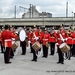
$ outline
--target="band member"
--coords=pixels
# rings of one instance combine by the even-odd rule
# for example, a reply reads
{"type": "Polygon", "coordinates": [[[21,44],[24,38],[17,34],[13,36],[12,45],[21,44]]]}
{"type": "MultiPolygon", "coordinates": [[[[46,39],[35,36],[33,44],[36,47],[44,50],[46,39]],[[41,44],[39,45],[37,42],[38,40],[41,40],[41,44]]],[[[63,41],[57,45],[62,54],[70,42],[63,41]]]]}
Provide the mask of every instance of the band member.
{"type": "Polygon", "coordinates": [[[38,40],[40,43],[41,45],[42,41],[44,32],[43,32],[41,28],[39,28],[39,40],[38,40]]]}
{"type": "MultiPolygon", "coordinates": [[[[35,25],[34,27],[32,35],[32,37],[31,44],[32,45],[37,41],[38,41],[39,37],[38,39],[39,33],[35,25]]],[[[34,61],[37,62],[37,56],[35,51],[32,46],[31,46],[32,51],[33,55],[33,59],[30,61],[34,61]]]]}
{"type": "Polygon", "coordinates": [[[60,26],[60,30],[58,31],[58,33],[57,33],[57,42],[58,44],[57,47],[58,47],[58,57],[59,58],[57,63],[61,63],[61,64],[64,64],[64,55],[63,52],[61,51],[60,48],[59,48],[60,44],[62,44],[64,42],[64,40],[62,40],[61,36],[63,37],[63,39],[65,39],[66,38],[66,31],[64,29],[63,25],[60,26]],[[61,35],[61,36],[60,36],[61,35]]]}
{"type": "MultiPolygon", "coordinates": [[[[15,38],[12,38],[12,44],[14,44],[18,38],[18,33],[16,31],[15,27],[10,26],[9,28],[10,32],[16,36],[16,40],[15,38]]],[[[10,54],[10,58],[13,58],[14,56],[14,51],[17,51],[12,49],[10,54]]]]}
{"type": "Polygon", "coordinates": [[[72,54],[71,55],[75,57],[75,29],[74,27],[74,31],[71,32],[72,39],[73,41],[72,48],[71,51],[72,49],[72,54]]]}
{"type": "Polygon", "coordinates": [[[5,25],[5,30],[3,31],[1,35],[3,43],[4,48],[5,46],[4,58],[4,62],[7,64],[11,63],[10,60],[10,54],[12,46],[12,40],[11,42],[12,38],[16,38],[15,35],[12,34],[9,30],[9,26],[7,25],[5,25]]]}
{"type": "Polygon", "coordinates": [[[70,50],[66,53],[66,59],[70,60],[71,59],[72,49],[73,43],[72,34],[71,36],[72,32],[69,30],[67,33],[66,37],[67,39],[66,43],[70,46],[70,50]]]}
{"type": "MultiPolygon", "coordinates": [[[[4,50],[2,39],[0,35],[0,39],[1,49],[1,53],[4,53],[3,49],[4,50]]],[[[1,33],[5,30],[3,26],[0,33],[1,36],[1,33]]]]}
{"type": "MultiPolygon", "coordinates": [[[[26,53],[26,46],[28,46],[28,37],[26,35],[26,39],[24,41],[20,41],[20,46],[22,47],[22,51],[21,55],[25,55],[26,53]]],[[[25,33],[26,31],[26,27],[24,27],[25,33]]]]}
{"type": "Polygon", "coordinates": [[[32,46],[31,48],[32,44],[31,45],[32,36],[32,29],[29,29],[29,31],[27,35],[28,35],[28,39],[30,42],[30,51],[31,49],[30,53],[32,53],[32,48],[31,50],[32,46]]]}
{"type": "Polygon", "coordinates": [[[49,44],[48,44],[50,39],[50,35],[47,30],[46,28],[43,35],[42,43],[43,45],[43,56],[41,56],[47,58],[48,56],[48,48],[49,44]]]}
{"type": "MultiPolygon", "coordinates": [[[[14,28],[11,26],[9,26],[9,29],[12,34],[14,33],[14,28]]],[[[10,57],[11,58],[13,58],[14,54],[14,52],[11,48],[10,57]]],[[[13,42],[13,37],[12,40],[13,42]]]]}
{"type": "Polygon", "coordinates": [[[56,38],[57,32],[56,34],[55,30],[53,26],[51,33],[49,34],[51,35],[50,40],[50,52],[51,54],[49,55],[54,55],[55,49],[55,44],[57,40],[56,38]]]}
{"type": "MultiPolygon", "coordinates": [[[[41,28],[39,28],[39,40],[38,40],[41,45],[42,48],[42,41],[44,32],[43,32],[41,28]]],[[[40,50],[38,51],[41,51],[41,47],[40,50]]]]}

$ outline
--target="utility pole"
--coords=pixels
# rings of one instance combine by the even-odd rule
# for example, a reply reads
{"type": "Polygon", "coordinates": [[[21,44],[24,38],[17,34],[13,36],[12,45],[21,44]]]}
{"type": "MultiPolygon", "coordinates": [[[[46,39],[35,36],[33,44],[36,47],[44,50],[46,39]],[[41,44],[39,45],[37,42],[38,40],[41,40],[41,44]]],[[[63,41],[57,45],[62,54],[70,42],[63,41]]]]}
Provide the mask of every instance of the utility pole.
{"type": "Polygon", "coordinates": [[[15,4],[14,14],[14,18],[16,18],[16,6],[15,4]]]}
{"type": "Polygon", "coordinates": [[[68,17],[68,2],[66,2],[66,17],[68,17]]]}
{"type": "Polygon", "coordinates": [[[71,12],[72,14],[72,30],[74,28],[73,21],[73,11],[71,12]]]}
{"type": "Polygon", "coordinates": [[[32,5],[30,3],[30,11],[29,12],[30,16],[29,14],[30,18],[31,18],[32,9],[31,11],[32,5]]]}

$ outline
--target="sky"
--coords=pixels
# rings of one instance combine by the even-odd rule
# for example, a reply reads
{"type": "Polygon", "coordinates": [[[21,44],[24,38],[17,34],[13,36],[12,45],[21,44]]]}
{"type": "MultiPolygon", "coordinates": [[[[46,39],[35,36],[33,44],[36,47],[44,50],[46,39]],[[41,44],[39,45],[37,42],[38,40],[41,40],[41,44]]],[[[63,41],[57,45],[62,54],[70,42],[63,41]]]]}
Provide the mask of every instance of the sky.
{"type": "Polygon", "coordinates": [[[31,4],[36,6],[37,10],[41,13],[42,12],[47,12],[52,13],[52,17],[66,17],[66,4],[68,1],[68,17],[72,17],[75,12],[75,0],[0,0],[0,18],[14,18],[14,13],[15,7],[16,5],[16,16],[17,18],[21,18],[23,13],[25,12],[25,13],[29,10],[26,9],[24,12],[24,9],[23,9],[18,6],[21,6],[25,8],[27,8],[31,7],[29,5],[31,4]]]}

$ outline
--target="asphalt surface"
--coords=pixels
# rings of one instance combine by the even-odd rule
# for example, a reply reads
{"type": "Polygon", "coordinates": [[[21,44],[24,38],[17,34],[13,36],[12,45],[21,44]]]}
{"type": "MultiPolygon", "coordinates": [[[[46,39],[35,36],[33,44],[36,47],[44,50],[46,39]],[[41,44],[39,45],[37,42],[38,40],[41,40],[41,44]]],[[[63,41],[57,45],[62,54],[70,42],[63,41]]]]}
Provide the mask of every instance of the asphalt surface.
{"type": "MultiPolygon", "coordinates": [[[[9,60],[13,63],[9,64],[5,64],[4,61],[4,56],[3,55],[5,54],[0,53],[0,75],[75,75],[75,57],[71,57],[71,60],[66,59],[64,62],[64,64],[57,64],[58,58],[58,53],[56,53],[57,49],[56,48],[55,55],[54,56],[48,55],[48,58],[42,58],[42,54],[39,58],[38,56],[37,62],[35,62],[31,61],[33,56],[31,52],[30,54],[30,49],[31,48],[27,47],[26,55],[21,55],[21,48],[20,45],[17,49],[18,52],[17,55],[15,55],[13,59],[9,60]]],[[[49,50],[49,55],[50,53],[50,48],[49,50]]],[[[18,43],[19,45],[19,42],[18,43]]]]}

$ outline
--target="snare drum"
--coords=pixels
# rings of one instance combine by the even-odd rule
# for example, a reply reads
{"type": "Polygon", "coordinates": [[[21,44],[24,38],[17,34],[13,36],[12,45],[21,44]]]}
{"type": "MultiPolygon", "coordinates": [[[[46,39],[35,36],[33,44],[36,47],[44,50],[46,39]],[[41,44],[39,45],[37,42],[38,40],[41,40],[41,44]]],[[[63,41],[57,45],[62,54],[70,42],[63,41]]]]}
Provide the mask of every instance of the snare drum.
{"type": "Polygon", "coordinates": [[[12,49],[13,50],[15,50],[18,46],[19,45],[15,42],[14,44],[13,42],[12,49]]]}
{"type": "Polygon", "coordinates": [[[70,50],[70,48],[66,43],[62,43],[59,47],[61,51],[65,53],[70,50]]]}
{"type": "Polygon", "coordinates": [[[32,47],[35,51],[36,53],[41,47],[41,46],[39,42],[35,42],[32,46],[32,47]]]}

